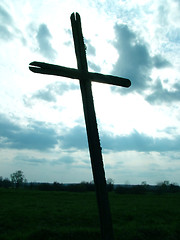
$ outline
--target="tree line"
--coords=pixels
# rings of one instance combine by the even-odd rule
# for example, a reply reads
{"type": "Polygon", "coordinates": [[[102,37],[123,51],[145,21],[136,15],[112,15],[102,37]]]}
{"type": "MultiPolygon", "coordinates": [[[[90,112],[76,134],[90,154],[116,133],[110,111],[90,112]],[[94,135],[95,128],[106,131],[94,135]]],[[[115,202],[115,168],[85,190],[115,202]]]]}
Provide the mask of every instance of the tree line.
{"type": "MultiPolygon", "coordinates": [[[[18,189],[20,188],[32,190],[49,191],[61,191],[80,192],[95,191],[95,186],[93,182],[84,182],[86,181],[76,184],[65,184],[57,182],[51,183],[44,183],[28,182],[25,177],[23,171],[19,170],[10,175],[10,179],[6,178],[0,177],[0,187],[3,188],[13,188],[18,189]]],[[[134,185],[125,184],[123,185],[114,185],[114,181],[110,178],[108,179],[107,180],[107,189],[109,192],[112,191],[119,194],[145,194],[150,192],[158,194],[167,193],[175,193],[180,192],[180,187],[179,185],[175,183],[171,183],[168,181],[159,182],[158,184],[154,186],[150,185],[145,182],[140,183],[142,184],[134,185]]]]}

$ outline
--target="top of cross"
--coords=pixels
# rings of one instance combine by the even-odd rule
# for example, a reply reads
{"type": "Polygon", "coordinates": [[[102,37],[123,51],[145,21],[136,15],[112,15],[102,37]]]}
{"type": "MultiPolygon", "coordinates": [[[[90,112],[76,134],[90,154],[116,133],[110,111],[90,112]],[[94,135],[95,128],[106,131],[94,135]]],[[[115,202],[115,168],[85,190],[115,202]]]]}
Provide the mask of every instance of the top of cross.
{"type": "Polygon", "coordinates": [[[80,16],[78,13],[74,13],[72,14],[71,15],[71,21],[73,33],[74,43],[75,47],[75,51],[77,59],[78,69],[62,67],[57,65],[40,62],[35,61],[30,63],[29,69],[34,72],[37,73],[53,75],[67,77],[77,79],[82,79],[82,77],[95,82],[104,83],[125,87],[130,87],[131,83],[130,80],[125,78],[109,75],[99,74],[101,73],[88,72],[87,60],[86,59],[85,47],[82,32],[81,25],[80,16]]]}

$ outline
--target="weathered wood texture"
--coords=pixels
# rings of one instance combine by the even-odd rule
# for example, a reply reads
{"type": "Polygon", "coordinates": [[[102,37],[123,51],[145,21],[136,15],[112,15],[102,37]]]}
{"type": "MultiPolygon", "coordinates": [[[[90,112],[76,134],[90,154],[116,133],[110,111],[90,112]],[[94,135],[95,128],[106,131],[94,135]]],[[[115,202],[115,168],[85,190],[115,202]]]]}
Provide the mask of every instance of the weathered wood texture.
{"type": "MultiPolygon", "coordinates": [[[[105,175],[102,156],[100,143],[95,112],[93,99],[90,79],[86,79],[84,75],[80,79],[80,85],[82,97],[86,127],[88,139],[89,148],[91,160],[92,169],[96,191],[100,219],[102,238],[104,240],[113,240],[113,232],[111,216],[107,190],[106,183],[105,175]]],[[[75,46],[75,51],[77,59],[78,69],[85,72],[89,72],[88,71],[85,48],[82,34],[81,23],[79,14],[76,13],[76,15],[72,14],[71,17],[71,21],[73,33],[74,42],[75,46]]]]}

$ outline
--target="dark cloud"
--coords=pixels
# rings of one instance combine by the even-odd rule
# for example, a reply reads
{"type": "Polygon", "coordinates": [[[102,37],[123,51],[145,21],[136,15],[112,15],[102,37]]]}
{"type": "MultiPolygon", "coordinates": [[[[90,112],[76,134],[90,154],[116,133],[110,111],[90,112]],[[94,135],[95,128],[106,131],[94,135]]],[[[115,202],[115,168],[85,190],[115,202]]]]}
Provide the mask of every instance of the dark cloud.
{"type": "Polygon", "coordinates": [[[8,41],[13,39],[13,35],[8,29],[8,28],[2,25],[0,25],[0,38],[5,41],[8,41]]]}
{"type": "Polygon", "coordinates": [[[13,26],[13,22],[12,18],[8,12],[1,6],[0,7],[0,38],[5,41],[12,40],[13,38],[13,33],[8,29],[11,28],[13,26]]]}
{"type": "MultiPolygon", "coordinates": [[[[115,25],[116,40],[114,43],[114,45],[118,51],[119,57],[113,69],[112,74],[130,79],[132,81],[132,85],[127,92],[136,91],[140,93],[148,87],[151,87],[152,83],[152,79],[150,77],[153,67],[160,68],[169,67],[170,63],[160,55],[158,55],[151,57],[148,49],[148,45],[142,41],[144,40],[138,38],[135,33],[130,30],[127,25],[115,25]]],[[[115,91],[121,91],[120,89],[115,91]]]]}
{"type": "Polygon", "coordinates": [[[36,37],[39,45],[39,50],[42,55],[47,58],[51,60],[54,60],[56,56],[56,52],[52,47],[50,41],[50,40],[52,37],[49,31],[47,26],[45,25],[47,24],[41,24],[39,27],[38,32],[36,37]]]}
{"type": "MultiPolygon", "coordinates": [[[[53,149],[59,142],[62,149],[69,149],[86,150],[88,149],[88,145],[85,127],[77,126],[73,128],[69,129],[63,129],[62,133],[59,137],[55,131],[55,130],[41,122],[34,122],[26,128],[18,125],[14,123],[1,114],[0,119],[0,148],[27,149],[32,149],[42,151],[53,149]]],[[[135,131],[128,135],[116,136],[112,136],[106,133],[100,133],[101,145],[104,151],[115,151],[119,152],[124,151],[152,152],[152,151],[159,152],[175,151],[178,152],[180,151],[180,136],[175,135],[176,129],[172,128],[168,128],[163,130],[172,137],[170,138],[154,138],[150,136],[135,131]]],[[[48,160],[50,164],[71,163],[74,161],[73,157],[69,156],[62,156],[61,158],[57,159],[48,160]]],[[[46,162],[45,158],[40,159],[32,157],[25,158],[21,157],[19,160],[33,163],[39,163],[46,162]]]]}
{"type": "Polygon", "coordinates": [[[86,51],[88,55],[90,55],[95,56],[96,54],[96,53],[95,46],[94,48],[91,44],[91,41],[86,39],[85,38],[86,51]]]}
{"type": "MultiPolygon", "coordinates": [[[[161,138],[154,138],[150,136],[144,134],[140,134],[136,130],[129,135],[115,136],[111,136],[106,133],[104,133],[100,134],[101,144],[103,150],[111,150],[120,152],[123,151],[129,151],[148,152],[155,151],[159,152],[172,151],[180,151],[180,136],[177,136],[173,138],[175,139],[161,138]]],[[[86,149],[89,147],[88,146],[85,128],[78,126],[74,127],[76,128],[70,129],[61,137],[61,145],[63,148],[67,148],[86,149]]],[[[169,128],[168,127],[167,132],[168,133],[169,132],[169,128]]],[[[164,131],[166,132],[166,128],[164,131]]]]}
{"type": "Polygon", "coordinates": [[[160,80],[157,80],[155,85],[152,88],[152,93],[150,95],[146,96],[146,100],[150,103],[153,104],[157,104],[168,103],[176,102],[180,101],[180,84],[178,83],[174,84],[173,87],[174,90],[170,90],[163,88],[162,84],[160,80]]]}
{"type": "Polygon", "coordinates": [[[44,164],[57,165],[66,164],[68,165],[73,163],[74,162],[74,158],[70,156],[63,156],[57,159],[48,159],[44,158],[30,157],[26,155],[20,154],[22,155],[18,155],[14,157],[14,161],[18,162],[22,162],[27,163],[34,165],[44,164]]]}
{"type": "Polygon", "coordinates": [[[40,99],[48,102],[56,102],[56,98],[54,94],[51,90],[47,88],[48,89],[44,89],[40,90],[33,94],[32,98],[40,99]]]}
{"type": "Polygon", "coordinates": [[[72,162],[76,162],[75,161],[74,157],[70,156],[63,156],[58,159],[55,159],[50,162],[51,165],[59,165],[64,164],[68,165],[74,163],[72,162]]]}
{"type": "Polygon", "coordinates": [[[14,161],[19,162],[23,162],[35,165],[40,164],[44,164],[48,162],[48,160],[44,158],[28,157],[30,156],[24,155],[16,155],[18,156],[14,157],[14,161]]]}
{"type": "Polygon", "coordinates": [[[174,139],[162,138],[154,138],[150,136],[144,134],[140,134],[136,130],[129,135],[112,137],[105,134],[102,135],[102,147],[107,150],[124,151],[131,151],[146,152],[150,152],[154,151],[157,152],[176,151],[180,151],[179,144],[180,146],[180,136],[176,136],[174,139]]]}
{"type": "Polygon", "coordinates": [[[128,27],[124,25],[116,25],[115,28],[116,37],[116,41],[113,45],[117,48],[119,55],[119,57],[117,62],[114,67],[113,72],[114,75],[120,76],[128,78],[132,81],[132,85],[130,89],[128,90],[133,91],[131,90],[141,91],[145,89],[149,84],[151,81],[150,77],[150,72],[152,67],[152,63],[151,58],[149,54],[148,49],[146,45],[138,42],[135,33],[131,32],[128,27]]]}
{"type": "Polygon", "coordinates": [[[172,65],[165,59],[160,55],[156,55],[156,56],[152,58],[154,67],[158,68],[159,69],[167,67],[171,67],[172,65]]]}
{"type": "Polygon", "coordinates": [[[45,89],[42,89],[38,91],[32,95],[32,98],[39,99],[49,102],[56,102],[56,96],[61,95],[62,95],[66,92],[71,90],[75,90],[79,89],[79,86],[75,84],[70,84],[62,82],[55,82],[55,83],[47,85],[45,89]]]}
{"type": "Polygon", "coordinates": [[[4,41],[10,41],[16,38],[20,39],[24,46],[26,44],[26,40],[23,35],[21,31],[16,27],[16,24],[15,24],[13,19],[6,9],[4,8],[0,5],[0,39],[4,41]]]}
{"type": "Polygon", "coordinates": [[[62,135],[61,136],[61,147],[66,149],[68,148],[85,149],[88,147],[87,139],[86,134],[86,129],[80,126],[77,126],[71,129],[66,130],[64,134],[62,135]]]}
{"type": "Polygon", "coordinates": [[[97,65],[90,61],[88,61],[88,65],[92,70],[96,72],[100,72],[101,70],[100,66],[97,65]]]}
{"type": "Polygon", "coordinates": [[[42,122],[34,122],[30,125],[25,128],[18,125],[14,123],[3,115],[1,113],[0,118],[0,148],[4,148],[25,149],[34,149],[39,150],[41,151],[50,149],[55,147],[55,146],[58,142],[58,137],[54,129],[47,126],[42,122]]]}
{"type": "Polygon", "coordinates": [[[12,18],[8,12],[1,6],[0,7],[0,21],[5,25],[11,25],[13,22],[12,18]]]}

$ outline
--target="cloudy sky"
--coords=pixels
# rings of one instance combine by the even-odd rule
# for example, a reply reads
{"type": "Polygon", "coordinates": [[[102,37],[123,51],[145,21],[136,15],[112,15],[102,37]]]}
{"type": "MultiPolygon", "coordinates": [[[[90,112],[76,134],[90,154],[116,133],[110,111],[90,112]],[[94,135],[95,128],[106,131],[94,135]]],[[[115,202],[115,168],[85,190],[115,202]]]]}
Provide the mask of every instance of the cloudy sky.
{"type": "Polygon", "coordinates": [[[157,1],[147,0],[94,0],[90,1],[78,0],[47,0],[41,1],[31,0],[1,0],[0,7],[0,176],[9,177],[11,173],[19,169],[23,171],[28,181],[52,182],[56,181],[64,183],[91,181],[92,175],[85,128],[81,96],[78,80],[46,75],[36,74],[29,71],[28,66],[31,61],[38,61],[52,63],[68,67],[77,68],[71,29],[70,16],[72,12],[77,12],[81,15],[82,27],[86,46],[89,70],[129,78],[133,85],[128,89],[97,83],[92,83],[93,93],[106,173],[106,178],[111,178],[117,183],[128,183],[133,184],[145,181],[151,185],[166,180],[180,184],[180,62],[179,58],[180,48],[180,0],[161,0],[157,1]]]}

